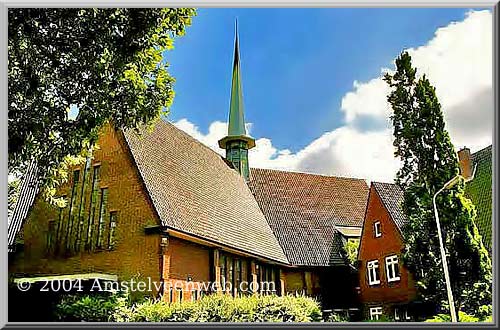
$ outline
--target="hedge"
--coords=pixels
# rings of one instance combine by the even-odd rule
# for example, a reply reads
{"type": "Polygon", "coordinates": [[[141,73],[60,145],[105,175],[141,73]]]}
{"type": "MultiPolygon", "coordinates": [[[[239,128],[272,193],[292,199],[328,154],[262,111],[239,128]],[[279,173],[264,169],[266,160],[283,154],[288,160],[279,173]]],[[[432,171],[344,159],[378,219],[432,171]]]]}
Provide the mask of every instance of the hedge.
{"type": "Polygon", "coordinates": [[[311,298],[303,296],[288,296],[280,297],[273,295],[265,296],[259,295],[236,298],[226,295],[218,295],[214,294],[206,296],[195,302],[187,301],[176,303],[168,303],[160,300],[148,299],[141,303],[129,305],[126,297],[106,297],[85,296],[69,297],[65,299],[58,305],[57,309],[59,320],[69,321],[104,322],[108,321],[123,322],[318,322],[322,320],[321,310],[318,302],[311,298]]]}

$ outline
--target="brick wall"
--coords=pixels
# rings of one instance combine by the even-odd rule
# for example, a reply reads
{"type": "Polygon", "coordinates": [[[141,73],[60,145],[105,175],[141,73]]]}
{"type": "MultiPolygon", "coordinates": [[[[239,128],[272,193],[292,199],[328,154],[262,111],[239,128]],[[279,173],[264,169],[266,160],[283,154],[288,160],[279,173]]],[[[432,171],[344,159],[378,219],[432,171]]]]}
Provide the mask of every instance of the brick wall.
{"type": "MultiPolygon", "coordinates": [[[[158,224],[158,219],[148,198],[121,134],[109,126],[105,126],[98,141],[99,150],[94,151],[94,157],[86,177],[86,187],[83,194],[81,214],[85,224],[81,234],[82,242],[79,252],[72,252],[67,256],[64,251],[64,234],[60,240],[61,252],[57,255],[47,252],[47,240],[49,228],[49,221],[57,221],[59,217],[59,209],[49,205],[39,196],[36,200],[32,209],[20,234],[24,241],[24,249],[15,256],[9,265],[9,272],[13,275],[37,276],[50,274],[55,275],[99,272],[119,275],[119,279],[142,278],[150,277],[154,281],[159,281],[160,270],[160,234],[144,234],[144,226],[158,224]],[[87,226],[90,209],[90,199],[93,168],[95,164],[100,164],[100,177],[99,188],[108,187],[108,200],[106,213],[104,214],[103,249],[99,251],[95,249],[95,230],[92,245],[93,251],[86,251],[85,246],[87,226]],[[115,232],[115,244],[112,250],[108,250],[107,241],[109,233],[109,213],[117,211],[117,224],[115,232]]],[[[71,197],[72,173],[69,174],[69,182],[61,186],[57,193],[58,197],[64,194],[71,197]]],[[[80,184],[76,201],[80,201],[84,165],[80,167],[80,184]]],[[[63,211],[63,223],[68,224],[68,205],[63,211]]],[[[74,209],[79,213],[79,205],[74,209]]]]}
{"type": "Polygon", "coordinates": [[[402,264],[402,254],[403,244],[401,234],[384,206],[373,185],[370,189],[368,205],[363,228],[358,260],[360,261],[359,276],[361,295],[361,301],[367,306],[380,306],[384,305],[384,314],[391,313],[391,308],[385,306],[390,306],[400,304],[404,304],[414,299],[415,295],[415,287],[412,276],[402,264]],[[399,258],[400,280],[396,282],[387,282],[386,266],[385,257],[398,254],[399,258]],[[380,284],[371,286],[368,283],[367,262],[373,260],[378,260],[379,264],[380,284]],[[377,238],[374,232],[374,223],[380,220],[382,236],[377,238]]]}

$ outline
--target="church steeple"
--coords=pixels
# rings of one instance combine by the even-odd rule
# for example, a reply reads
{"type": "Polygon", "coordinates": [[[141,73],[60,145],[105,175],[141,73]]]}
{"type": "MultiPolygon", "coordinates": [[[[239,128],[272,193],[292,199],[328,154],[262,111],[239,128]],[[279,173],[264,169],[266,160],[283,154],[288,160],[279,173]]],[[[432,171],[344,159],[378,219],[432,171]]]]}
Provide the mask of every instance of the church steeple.
{"type": "Polygon", "coordinates": [[[226,157],[247,181],[249,177],[248,150],[255,147],[255,140],[246,134],[244,117],[243,96],[241,83],[240,62],[238,33],[236,20],[235,35],[234,58],[233,67],[230,105],[228,129],[228,135],[218,141],[220,147],[226,150],[226,157]]]}

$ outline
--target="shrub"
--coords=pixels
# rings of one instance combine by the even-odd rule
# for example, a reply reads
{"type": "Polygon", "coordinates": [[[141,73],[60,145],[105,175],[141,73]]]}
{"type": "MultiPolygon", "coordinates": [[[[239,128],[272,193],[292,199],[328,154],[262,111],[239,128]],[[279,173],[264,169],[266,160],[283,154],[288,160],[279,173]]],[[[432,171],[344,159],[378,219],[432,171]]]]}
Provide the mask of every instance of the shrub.
{"type": "MultiPolygon", "coordinates": [[[[464,312],[460,311],[458,321],[461,322],[467,323],[476,322],[480,322],[479,318],[476,317],[472,315],[467,314],[464,312]]],[[[451,318],[449,314],[440,314],[436,315],[432,318],[426,320],[425,322],[451,322],[451,318]]]]}
{"type": "Polygon", "coordinates": [[[248,296],[236,298],[226,295],[215,295],[205,296],[196,302],[186,301],[178,303],[169,303],[156,299],[147,299],[142,302],[129,305],[127,297],[114,295],[108,296],[90,295],[69,296],[64,298],[57,307],[58,320],[65,321],[106,322],[110,321],[121,322],[317,322],[321,321],[321,312],[318,302],[314,299],[303,296],[288,296],[280,297],[272,295],[268,296],[248,296]]]}
{"type": "Polygon", "coordinates": [[[128,321],[133,322],[306,322],[321,321],[321,311],[317,302],[311,298],[287,296],[283,297],[273,296],[247,296],[236,299],[226,295],[211,295],[206,296],[195,302],[168,303],[157,300],[150,300],[133,306],[128,321]]]}
{"type": "Polygon", "coordinates": [[[122,308],[126,301],[117,295],[98,295],[79,294],[75,295],[68,295],[63,297],[60,302],[56,305],[55,314],[58,321],[73,322],[77,321],[96,322],[107,322],[112,321],[112,316],[118,308],[122,308]]]}
{"type": "Polygon", "coordinates": [[[325,319],[325,322],[349,322],[349,317],[346,315],[333,312],[334,313],[329,314],[325,319]]]}

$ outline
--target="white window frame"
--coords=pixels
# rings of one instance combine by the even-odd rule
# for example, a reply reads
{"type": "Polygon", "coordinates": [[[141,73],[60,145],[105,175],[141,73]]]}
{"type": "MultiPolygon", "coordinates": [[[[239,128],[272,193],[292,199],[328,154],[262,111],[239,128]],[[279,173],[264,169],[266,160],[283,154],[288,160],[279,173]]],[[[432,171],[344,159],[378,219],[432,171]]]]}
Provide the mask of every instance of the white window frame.
{"type": "Polygon", "coordinates": [[[397,308],[394,308],[394,320],[399,321],[400,319],[399,312],[399,308],[395,307],[397,308]]]}
{"type": "Polygon", "coordinates": [[[386,268],[386,273],[387,281],[389,282],[393,282],[400,281],[400,274],[399,259],[397,255],[392,255],[385,258],[386,268]],[[393,276],[391,278],[390,274],[391,274],[389,270],[392,268],[392,275],[396,274],[394,265],[398,265],[398,276],[393,276]]]}
{"type": "Polygon", "coordinates": [[[367,262],[368,280],[369,285],[375,285],[380,284],[380,273],[377,273],[377,269],[379,269],[379,264],[378,260],[372,260],[367,262]]]}
{"type": "Polygon", "coordinates": [[[371,307],[370,310],[370,319],[373,320],[379,320],[381,315],[383,315],[383,311],[381,306],[377,307],[371,307]]]}
{"type": "Polygon", "coordinates": [[[381,223],[380,221],[376,221],[375,223],[374,221],[374,229],[375,237],[378,238],[382,236],[381,227],[381,223]]]}
{"type": "Polygon", "coordinates": [[[408,310],[406,309],[404,313],[406,321],[407,320],[411,320],[411,318],[408,314],[408,310]]]}

